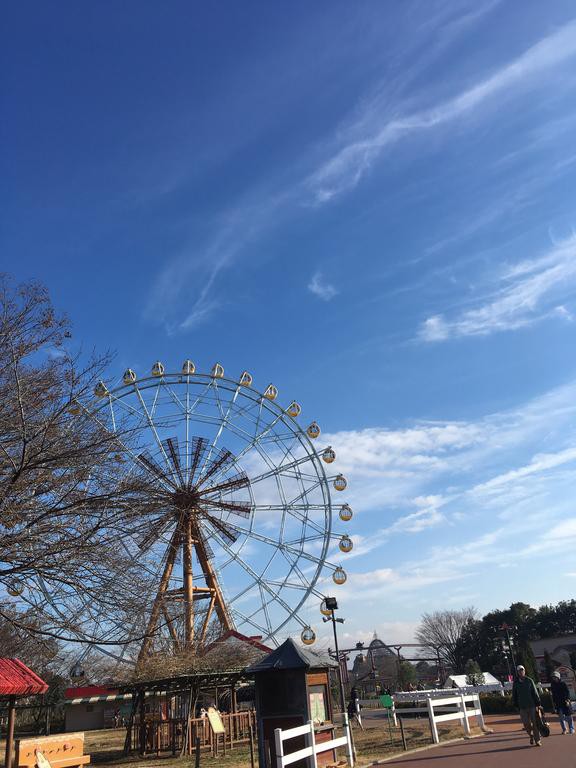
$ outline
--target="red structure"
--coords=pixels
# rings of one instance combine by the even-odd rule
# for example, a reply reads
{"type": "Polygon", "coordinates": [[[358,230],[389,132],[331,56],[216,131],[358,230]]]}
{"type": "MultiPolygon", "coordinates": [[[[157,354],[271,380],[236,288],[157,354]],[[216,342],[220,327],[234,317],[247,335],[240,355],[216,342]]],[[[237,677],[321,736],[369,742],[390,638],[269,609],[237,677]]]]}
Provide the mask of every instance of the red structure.
{"type": "Polygon", "coordinates": [[[8,724],[6,739],[5,768],[11,768],[14,736],[15,710],[15,703],[17,698],[44,693],[48,691],[48,685],[38,676],[18,659],[0,658],[0,696],[8,698],[9,707],[8,724]]]}

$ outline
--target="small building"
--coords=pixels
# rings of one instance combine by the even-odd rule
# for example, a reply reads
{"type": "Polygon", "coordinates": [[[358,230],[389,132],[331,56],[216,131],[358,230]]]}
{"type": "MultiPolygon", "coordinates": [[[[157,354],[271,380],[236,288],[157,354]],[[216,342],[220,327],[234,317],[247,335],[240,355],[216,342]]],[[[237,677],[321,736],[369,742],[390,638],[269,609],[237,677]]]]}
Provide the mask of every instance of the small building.
{"type": "MultiPolygon", "coordinates": [[[[330,671],[338,666],[331,658],[298,645],[290,638],[262,660],[248,668],[247,673],[254,675],[256,691],[256,713],[258,725],[259,765],[276,765],[274,733],[275,728],[286,729],[300,726],[311,720],[315,723],[316,742],[329,741],[334,731],[330,681],[330,671]]],[[[327,752],[319,756],[319,765],[333,760],[333,753],[327,752]]]]}
{"type": "Polygon", "coordinates": [[[121,693],[117,688],[91,685],[89,686],[73,687],[66,689],[65,694],[66,703],[65,712],[65,732],[71,732],[103,729],[121,725],[127,721],[131,711],[132,693],[121,693]]]}
{"type": "Polygon", "coordinates": [[[535,658],[538,675],[541,681],[545,682],[549,682],[546,668],[546,662],[545,658],[546,652],[550,657],[553,665],[556,669],[561,666],[571,668],[575,667],[576,655],[576,635],[572,634],[537,640],[530,642],[531,648],[535,658]]]}

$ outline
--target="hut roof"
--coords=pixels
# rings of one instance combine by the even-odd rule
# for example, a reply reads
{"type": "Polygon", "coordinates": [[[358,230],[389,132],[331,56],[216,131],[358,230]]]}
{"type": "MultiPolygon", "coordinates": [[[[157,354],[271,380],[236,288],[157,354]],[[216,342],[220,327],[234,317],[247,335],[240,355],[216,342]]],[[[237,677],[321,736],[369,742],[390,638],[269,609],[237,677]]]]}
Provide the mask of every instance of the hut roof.
{"type": "Polygon", "coordinates": [[[41,678],[19,660],[12,658],[0,658],[0,696],[25,696],[44,693],[48,690],[48,684],[44,682],[41,678]]]}
{"type": "Polygon", "coordinates": [[[266,657],[249,667],[246,672],[250,674],[273,670],[305,669],[323,667],[333,667],[337,666],[336,662],[327,655],[316,652],[298,645],[289,637],[285,642],[266,657]]]}

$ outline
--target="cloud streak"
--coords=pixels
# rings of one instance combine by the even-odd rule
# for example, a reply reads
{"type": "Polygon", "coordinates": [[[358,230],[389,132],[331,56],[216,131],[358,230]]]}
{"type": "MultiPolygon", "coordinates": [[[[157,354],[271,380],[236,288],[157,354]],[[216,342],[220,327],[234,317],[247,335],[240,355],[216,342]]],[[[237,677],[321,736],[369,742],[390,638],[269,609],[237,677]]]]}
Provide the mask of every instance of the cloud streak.
{"type": "Polygon", "coordinates": [[[570,59],[576,55],[576,22],[571,22],[537,43],[516,59],[489,77],[449,100],[437,106],[407,115],[395,117],[364,131],[363,135],[353,137],[308,178],[308,186],[317,204],[322,204],[355,187],[378,159],[384,150],[405,138],[449,123],[465,116],[495,97],[514,88],[518,89],[534,83],[540,75],[570,59]]]}
{"type": "Polygon", "coordinates": [[[465,311],[451,320],[440,314],[428,317],[420,327],[418,335],[421,341],[438,342],[458,337],[483,336],[498,332],[518,329],[535,323],[552,314],[566,317],[567,310],[558,311],[557,300],[573,291],[576,280],[576,236],[573,236],[539,258],[521,261],[511,268],[505,270],[496,278],[497,284],[491,296],[477,307],[465,311]]]}

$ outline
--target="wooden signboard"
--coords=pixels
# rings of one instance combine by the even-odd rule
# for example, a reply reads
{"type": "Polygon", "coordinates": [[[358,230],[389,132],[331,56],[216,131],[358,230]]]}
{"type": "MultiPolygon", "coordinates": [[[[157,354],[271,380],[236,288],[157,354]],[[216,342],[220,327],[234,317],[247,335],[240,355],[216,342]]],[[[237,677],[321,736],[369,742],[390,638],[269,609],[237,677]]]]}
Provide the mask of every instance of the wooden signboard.
{"type": "Polygon", "coordinates": [[[221,734],[225,733],[225,728],[220,714],[214,707],[208,707],[207,714],[211,729],[214,734],[221,734]]]}
{"type": "Polygon", "coordinates": [[[16,740],[16,768],[33,768],[38,765],[49,763],[52,768],[72,768],[90,763],[90,755],[83,755],[84,747],[84,732],[77,733],[62,734],[45,737],[35,737],[16,740]]]}

